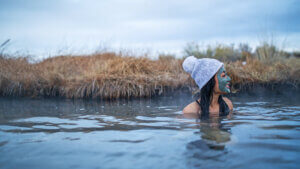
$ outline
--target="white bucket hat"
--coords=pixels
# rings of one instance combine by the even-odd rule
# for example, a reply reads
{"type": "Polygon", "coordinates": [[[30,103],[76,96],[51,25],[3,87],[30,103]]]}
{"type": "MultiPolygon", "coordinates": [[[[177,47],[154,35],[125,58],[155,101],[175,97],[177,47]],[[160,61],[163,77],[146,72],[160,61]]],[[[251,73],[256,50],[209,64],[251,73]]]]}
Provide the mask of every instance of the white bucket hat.
{"type": "Polygon", "coordinates": [[[184,70],[191,75],[191,76],[195,81],[197,85],[198,85],[200,89],[214,76],[223,65],[223,63],[215,59],[209,58],[204,58],[198,59],[193,56],[188,56],[184,61],[182,65],[184,70]]]}

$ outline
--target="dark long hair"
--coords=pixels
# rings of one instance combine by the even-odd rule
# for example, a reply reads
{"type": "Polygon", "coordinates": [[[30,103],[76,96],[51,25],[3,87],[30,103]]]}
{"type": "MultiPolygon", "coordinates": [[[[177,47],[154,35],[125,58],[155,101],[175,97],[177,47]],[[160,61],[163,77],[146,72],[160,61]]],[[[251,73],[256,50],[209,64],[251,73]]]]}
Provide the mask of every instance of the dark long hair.
{"type": "MultiPolygon", "coordinates": [[[[200,101],[201,114],[201,118],[210,116],[209,115],[209,107],[212,101],[213,91],[215,84],[215,80],[213,76],[207,83],[207,84],[202,87],[200,95],[201,100],[200,101]]],[[[224,100],[223,99],[222,95],[220,95],[218,99],[220,115],[223,116],[224,116],[228,115],[230,111],[228,106],[224,100]]]]}

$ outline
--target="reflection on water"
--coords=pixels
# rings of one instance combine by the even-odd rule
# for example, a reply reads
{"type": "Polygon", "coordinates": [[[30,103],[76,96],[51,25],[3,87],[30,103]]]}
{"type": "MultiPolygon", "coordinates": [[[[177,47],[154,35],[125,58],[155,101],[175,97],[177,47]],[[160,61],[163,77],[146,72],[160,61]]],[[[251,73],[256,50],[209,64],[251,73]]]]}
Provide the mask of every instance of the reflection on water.
{"type": "Polygon", "coordinates": [[[129,100],[131,101],[121,100],[112,102],[52,99],[28,99],[0,98],[0,168],[147,168],[278,168],[295,168],[299,166],[300,147],[299,143],[300,137],[300,106],[296,96],[292,98],[284,95],[240,95],[231,97],[235,106],[235,110],[231,116],[225,117],[213,117],[203,120],[184,118],[181,113],[181,109],[192,100],[187,94],[182,94],[173,96],[151,99],[129,100]]]}
{"type": "Polygon", "coordinates": [[[222,160],[228,152],[225,145],[231,143],[231,137],[230,128],[223,125],[222,121],[225,119],[230,119],[231,116],[223,117],[210,116],[210,118],[206,119],[198,120],[198,124],[199,132],[195,132],[199,134],[199,139],[191,141],[187,145],[187,149],[185,154],[187,159],[189,168],[212,168],[216,167],[215,163],[222,160]],[[211,162],[213,164],[207,164],[211,162]]]}

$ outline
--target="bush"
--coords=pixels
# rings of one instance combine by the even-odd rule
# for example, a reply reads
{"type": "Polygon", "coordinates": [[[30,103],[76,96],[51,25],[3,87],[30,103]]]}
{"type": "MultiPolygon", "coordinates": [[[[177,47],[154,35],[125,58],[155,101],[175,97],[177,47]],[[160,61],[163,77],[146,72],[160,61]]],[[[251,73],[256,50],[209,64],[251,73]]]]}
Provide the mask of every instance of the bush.
{"type": "Polygon", "coordinates": [[[194,42],[189,42],[191,43],[187,43],[186,47],[184,49],[184,56],[186,57],[191,56],[195,56],[196,58],[200,58],[209,57],[205,52],[201,51],[198,44],[194,42]]]}
{"type": "Polygon", "coordinates": [[[234,50],[234,45],[229,46],[220,44],[213,48],[212,47],[208,45],[206,49],[202,50],[200,49],[198,44],[194,42],[190,43],[188,43],[184,49],[184,55],[185,57],[190,56],[194,56],[197,58],[214,58],[223,61],[234,61],[238,60],[242,58],[242,55],[240,51],[235,49],[234,50]]]}
{"type": "Polygon", "coordinates": [[[288,58],[290,54],[282,50],[280,50],[274,45],[266,42],[262,45],[257,47],[255,53],[255,57],[259,60],[263,62],[272,62],[277,61],[288,58]]]}

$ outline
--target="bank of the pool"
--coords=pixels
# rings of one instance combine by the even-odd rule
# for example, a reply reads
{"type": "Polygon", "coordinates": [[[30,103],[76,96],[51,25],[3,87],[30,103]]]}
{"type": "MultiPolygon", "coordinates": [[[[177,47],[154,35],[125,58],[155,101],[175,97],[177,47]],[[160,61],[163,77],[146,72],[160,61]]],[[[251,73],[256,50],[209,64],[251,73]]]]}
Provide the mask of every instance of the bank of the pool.
{"type": "MultiPolygon", "coordinates": [[[[190,77],[182,68],[183,59],[176,59],[173,57],[162,57],[156,60],[153,60],[146,57],[136,57],[115,53],[100,53],[96,54],[77,56],[58,56],[46,59],[37,63],[30,63],[27,58],[0,57],[0,96],[12,96],[47,97],[80,98],[110,99],[123,98],[151,97],[179,90],[192,90],[196,89],[196,85],[190,77]]],[[[262,86],[269,88],[280,85],[284,85],[293,88],[299,88],[300,70],[300,63],[298,58],[285,59],[271,63],[263,62],[254,58],[248,58],[244,61],[237,61],[225,62],[226,69],[232,80],[233,91],[246,90],[251,87],[262,86]]]]}

